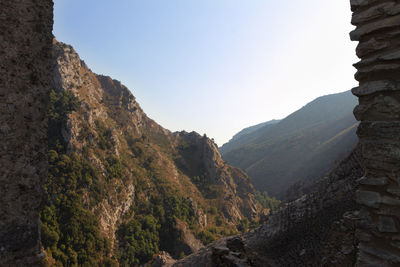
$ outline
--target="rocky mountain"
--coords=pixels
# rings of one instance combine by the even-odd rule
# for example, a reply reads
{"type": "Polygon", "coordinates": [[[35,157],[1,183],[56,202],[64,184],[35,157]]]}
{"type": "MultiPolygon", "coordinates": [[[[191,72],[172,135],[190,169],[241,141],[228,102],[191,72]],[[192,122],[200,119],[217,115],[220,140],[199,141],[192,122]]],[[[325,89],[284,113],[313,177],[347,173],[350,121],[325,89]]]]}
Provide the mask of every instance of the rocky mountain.
{"type": "Polygon", "coordinates": [[[77,264],[84,266],[132,266],[148,262],[162,249],[176,258],[193,253],[217,238],[238,233],[238,226],[257,220],[260,207],[254,199],[254,188],[248,177],[242,170],[225,164],[215,143],[207,137],[194,133],[180,132],[172,133],[147,117],[129,90],[119,82],[106,76],[94,74],[79,57],[71,46],[54,41],[53,52],[53,89],[50,96],[49,129],[49,178],[46,185],[47,205],[41,213],[42,239],[48,263],[57,266],[73,266],[77,264]]]}
{"type": "Polygon", "coordinates": [[[357,101],[350,91],[319,97],[302,108],[280,121],[253,128],[254,130],[238,136],[222,146],[220,150],[224,159],[230,164],[244,169],[252,179],[256,188],[261,191],[267,191],[272,195],[283,199],[286,190],[295,183],[309,181],[324,175],[341,159],[348,155],[357,142],[356,129],[358,125],[352,113],[357,101]]]}

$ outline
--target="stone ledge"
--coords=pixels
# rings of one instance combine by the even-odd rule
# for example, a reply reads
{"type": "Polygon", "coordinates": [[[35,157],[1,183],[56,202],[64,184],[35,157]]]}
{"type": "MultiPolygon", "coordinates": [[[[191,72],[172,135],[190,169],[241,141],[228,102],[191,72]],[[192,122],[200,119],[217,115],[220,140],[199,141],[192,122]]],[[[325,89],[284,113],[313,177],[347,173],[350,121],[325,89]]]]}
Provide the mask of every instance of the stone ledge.
{"type": "Polygon", "coordinates": [[[350,33],[350,37],[352,41],[360,41],[361,38],[366,35],[372,33],[376,31],[400,26],[400,15],[390,17],[386,18],[366,24],[362,25],[361,25],[350,33]]]}
{"type": "Polygon", "coordinates": [[[400,90],[400,85],[394,83],[394,82],[386,80],[383,80],[379,81],[374,81],[366,82],[359,86],[352,89],[352,93],[357,96],[359,97],[368,95],[373,94],[378,92],[391,91],[395,91],[400,90]]]}
{"type": "Polygon", "coordinates": [[[380,3],[365,10],[360,12],[357,12],[353,14],[351,23],[354,25],[359,25],[362,23],[368,22],[374,19],[380,18],[381,17],[385,15],[391,16],[396,15],[400,13],[400,4],[393,2],[383,2],[385,3],[380,3]]]}

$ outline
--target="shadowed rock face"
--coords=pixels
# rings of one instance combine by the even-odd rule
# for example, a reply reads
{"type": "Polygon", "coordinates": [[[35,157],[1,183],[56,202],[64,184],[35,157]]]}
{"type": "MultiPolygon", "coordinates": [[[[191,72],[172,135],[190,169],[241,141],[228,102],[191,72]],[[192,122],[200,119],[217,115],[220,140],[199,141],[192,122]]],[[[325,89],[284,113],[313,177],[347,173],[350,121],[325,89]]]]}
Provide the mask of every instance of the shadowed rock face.
{"type": "Polygon", "coordinates": [[[356,216],[359,208],[354,198],[358,183],[358,179],[363,172],[360,162],[360,150],[358,146],[347,159],[343,161],[327,176],[314,183],[311,188],[307,189],[310,193],[299,198],[295,201],[288,203],[278,211],[267,217],[262,226],[241,236],[220,240],[184,259],[176,262],[174,266],[339,266],[354,266],[357,249],[357,242],[355,235],[356,216]]]}
{"type": "Polygon", "coordinates": [[[47,116],[48,94],[50,89],[51,71],[51,59],[53,12],[53,4],[51,0],[29,1],[0,0],[0,97],[0,138],[1,142],[0,153],[0,266],[36,266],[42,256],[40,252],[39,221],[39,211],[42,205],[43,187],[47,174],[47,116]]]}
{"type": "Polygon", "coordinates": [[[359,228],[357,234],[360,238],[358,262],[359,266],[400,266],[400,260],[400,103],[400,1],[352,0],[351,5],[353,13],[352,23],[357,27],[350,35],[353,41],[359,41],[356,54],[362,59],[354,65],[357,69],[356,78],[360,85],[352,90],[353,94],[359,97],[359,104],[354,111],[356,118],[361,121],[358,131],[361,145],[365,168],[365,173],[360,183],[360,189],[357,193],[357,200],[362,206],[359,228]]]}

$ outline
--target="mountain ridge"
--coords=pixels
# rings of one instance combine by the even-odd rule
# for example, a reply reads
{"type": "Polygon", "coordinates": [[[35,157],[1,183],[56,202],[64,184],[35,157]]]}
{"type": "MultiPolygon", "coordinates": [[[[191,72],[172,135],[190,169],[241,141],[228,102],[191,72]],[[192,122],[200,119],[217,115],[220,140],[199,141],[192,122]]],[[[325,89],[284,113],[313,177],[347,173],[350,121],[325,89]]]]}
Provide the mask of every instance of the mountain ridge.
{"type": "Polygon", "coordinates": [[[193,132],[171,132],[147,117],[131,92],[122,83],[107,76],[94,74],[87,66],[71,46],[53,40],[53,89],[50,95],[51,103],[49,125],[49,178],[45,188],[47,201],[41,216],[43,242],[49,265],[114,265],[129,266],[148,263],[159,250],[166,250],[176,258],[192,253],[217,238],[238,233],[238,225],[256,221],[260,208],[254,197],[255,190],[248,176],[238,168],[227,165],[222,159],[216,145],[211,139],[193,132]]]}
{"type": "Polygon", "coordinates": [[[293,184],[301,180],[313,179],[321,176],[328,172],[334,163],[347,155],[355,145],[357,139],[355,132],[358,124],[352,114],[352,110],[356,104],[356,98],[352,96],[350,90],[340,93],[328,95],[317,98],[290,115],[276,123],[262,126],[249,134],[240,136],[223,145],[220,149],[223,158],[230,164],[242,168],[249,174],[258,190],[267,191],[274,196],[284,197],[284,191],[293,184]]]}

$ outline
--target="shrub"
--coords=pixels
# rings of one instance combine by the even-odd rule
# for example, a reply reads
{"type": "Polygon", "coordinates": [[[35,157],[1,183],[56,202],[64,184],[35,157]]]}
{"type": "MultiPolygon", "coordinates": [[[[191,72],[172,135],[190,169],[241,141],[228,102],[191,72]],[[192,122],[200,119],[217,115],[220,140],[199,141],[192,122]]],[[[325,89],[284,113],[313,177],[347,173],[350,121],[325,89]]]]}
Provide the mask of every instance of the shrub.
{"type": "Polygon", "coordinates": [[[273,197],[270,197],[268,193],[269,192],[264,191],[263,193],[257,191],[255,195],[255,199],[260,203],[263,208],[267,208],[271,210],[269,211],[274,211],[279,207],[280,203],[280,201],[273,197]]]}

